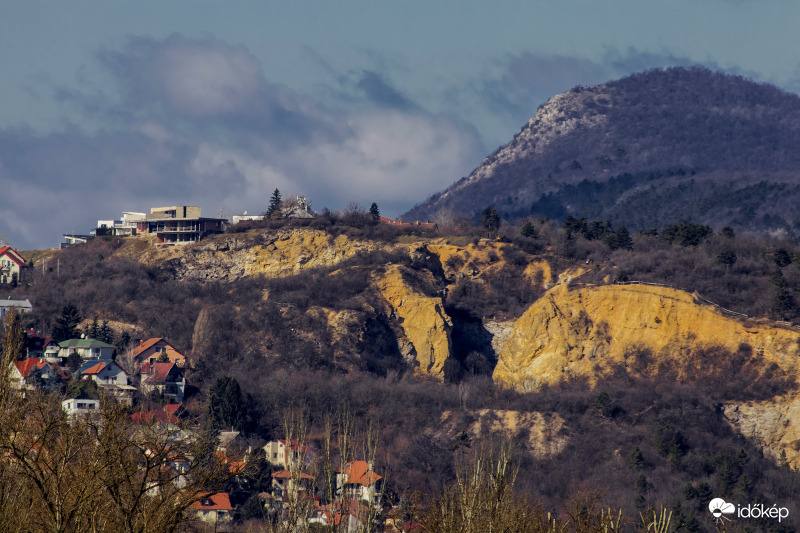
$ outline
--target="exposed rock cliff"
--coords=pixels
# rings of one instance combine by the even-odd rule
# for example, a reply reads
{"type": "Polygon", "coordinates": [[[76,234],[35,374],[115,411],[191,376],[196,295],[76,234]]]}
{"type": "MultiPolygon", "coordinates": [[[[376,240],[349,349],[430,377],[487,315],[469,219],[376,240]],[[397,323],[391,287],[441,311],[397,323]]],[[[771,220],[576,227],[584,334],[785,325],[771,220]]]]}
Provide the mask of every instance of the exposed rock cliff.
{"type": "Polygon", "coordinates": [[[673,289],[640,285],[620,285],[589,287],[571,290],[562,284],[552,289],[530,307],[517,322],[500,355],[494,374],[495,381],[522,391],[534,390],[544,384],[550,384],[574,377],[584,377],[592,381],[620,365],[636,367],[636,354],[646,350],[655,359],[651,362],[654,370],[660,361],[671,361],[671,367],[680,369],[683,363],[676,357],[681,348],[689,346],[720,346],[732,352],[746,343],[765,364],[774,363],[793,376],[798,373],[798,332],[762,324],[747,324],[722,315],[709,306],[697,304],[690,294],[673,289]]]}
{"type": "Polygon", "coordinates": [[[393,264],[377,282],[377,286],[398,319],[408,342],[408,355],[417,361],[415,371],[442,379],[444,363],[450,355],[452,322],[445,312],[441,298],[426,296],[415,290],[403,277],[403,268],[393,264]]]}
{"type": "Polygon", "coordinates": [[[784,463],[793,468],[800,468],[800,399],[790,396],[762,402],[750,402],[743,404],[725,404],[724,409],[724,415],[741,434],[752,439],[761,445],[764,452],[778,463],[784,463]]]}
{"type": "Polygon", "coordinates": [[[356,255],[393,247],[378,242],[353,240],[344,235],[333,237],[323,231],[303,229],[287,229],[274,232],[261,230],[243,234],[233,234],[185,247],[150,247],[138,259],[149,264],[158,264],[173,271],[175,276],[181,279],[231,281],[241,277],[260,274],[270,277],[282,277],[297,274],[303,270],[318,267],[330,267],[356,255]]]}

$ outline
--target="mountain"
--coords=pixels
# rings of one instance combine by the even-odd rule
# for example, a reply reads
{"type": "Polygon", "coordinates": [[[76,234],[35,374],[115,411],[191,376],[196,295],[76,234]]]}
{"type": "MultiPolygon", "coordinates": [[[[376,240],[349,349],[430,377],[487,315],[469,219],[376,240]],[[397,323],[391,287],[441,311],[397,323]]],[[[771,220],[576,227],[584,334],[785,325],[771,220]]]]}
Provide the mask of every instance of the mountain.
{"type": "Polygon", "coordinates": [[[800,97],[771,86],[695,67],[652,70],[599,86],[574,88],[549,100],[508,144],[501,147],[468,176],[404,214],[404,220],[436,219],[456,212],[472,216],[492,205],[506,220],[541,215],[559,220],[571,216],[611,221],[635,230],[659,227],[685,219],[718,229],[725,226],[755,232],[784,231],[793,235],[800,230],[800,97]]]}

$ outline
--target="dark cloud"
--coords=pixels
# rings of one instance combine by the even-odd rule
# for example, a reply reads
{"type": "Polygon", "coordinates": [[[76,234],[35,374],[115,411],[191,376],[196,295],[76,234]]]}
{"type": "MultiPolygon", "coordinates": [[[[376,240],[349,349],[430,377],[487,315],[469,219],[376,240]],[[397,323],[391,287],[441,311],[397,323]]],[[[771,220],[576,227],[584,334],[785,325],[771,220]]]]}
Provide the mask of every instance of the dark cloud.
{"type": "Polygon", "coordinates": [[[357,82],[356,87],[363,92],[369,101],[379,106],[394,109],[410,111],[420,109],[417,105],[405,97],[398,91],[386,83],[377,73],[363,69],[361,79],[357,82]]]}
{"type": "Polygon", "coordinates": [[[475,130],[451,118],[422,111],[376,73],[364,70],[352,85],[370,105],[357,105],[335,112],[313,100],[268,81],[259,63],[247,49],[212,40],[191,40],[175,34],[163,41],[135,37],[121,50],[103,50],[99,62],[117,83],[118,93],[59,91],[56,96],[62,103],[109,125],[92,133],[72,126],[43,136],[19,129],[0,130],[0,190],[11,191],[0,207],[0,230],[20,249],[55,245],[62,232],[87,232],[100,220],[119,216],[122,211],[146,211],[154,205],[200,205],[207,215],[219,210],[259,212],[265,210],[270,193],[276,186],[286,193],[304,193],[318,206],[341,207],[352,201],[383,204],[386,214],[398,213],[446,186],[472,168],[483,155],[475,130]]]}

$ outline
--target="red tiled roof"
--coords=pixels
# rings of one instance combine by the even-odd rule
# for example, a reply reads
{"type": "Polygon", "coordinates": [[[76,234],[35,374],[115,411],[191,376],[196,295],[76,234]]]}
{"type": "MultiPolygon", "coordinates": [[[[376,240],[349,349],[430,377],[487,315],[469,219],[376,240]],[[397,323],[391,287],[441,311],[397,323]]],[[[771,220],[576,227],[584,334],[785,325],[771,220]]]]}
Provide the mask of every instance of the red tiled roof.
{"type": "Polygon", "coordinates": [[[24,258],[14,249],[8,246],[0,247],[0,256],[6,255],[8,257],[20,266],[24,266],[24,258]]]}
{"type": "Polygon", "coordinates": [[[360,484],[364,486],[372,485],[383,477],[374,472],[366,461],[353,461],[346,464],[343,473],[348,476],[346,483],[349,484],[360,484]]]}
{"type": "Polygon", "coordinates": [[[37,368],[41,369],[48,363],[42,358],[28,358],[22,361],[15,361],[14,363],[19,371],[23,378],[27,378],[30,374],[33,368],[37,368]]]}
{"type": "Polygon", "coordinates": [[[160,409],[149,411],[140,411],[132,414],[131,419],[137,423],[151,423],[156,422],[177,424],[180,420],[176,413],[181,406],[181,404],[169,404],[160,409]]]}
{"type": "Polygon", "coordinates": [[[137,356],[154,345],[159,341],[163,340],[163,338],[152,338],[141,343],[134,349],[132,353],[133,357],[137,356]]]}
{"type": "Polygon", "coordinates": [[[200,495],[201,499],[193,503],[190,507],[190,509],[197,510],[206,510],[231,511],[233,510],[228,493],[217,493],[213,494],[208,494],[200,495]],[[207,501],[208,505],[203,504],[207,501]]]}
{"type": "Polygon", "coordinates": [[[167,363],[154,363],[150,364],[146,363],[142,366],[142,372],[148,374],[146,381],[147,384],[155,384],[164,383],[170,372],[175,365],[174,361],[167,363]]]}
{"type": "MultiPolygon", "coordinates": [[[[282,479],[291,479],[292,475],[290,471],[286,470],[280,470],[273,473],[272,476],[273,478],[282,479]]],[[[314,477],[308,474],[301,472],[299,475],[300,479],[314,479],[314,477]]]]}
{"type": "Polygon", "coordinates": [[[101,372],[106,366],[106,362],[100,362],[83,371],[83,374],[88,375],[97,374],[101,372]]]}
{"type": "Polygon", "coordinates": [[[46,366],[49,366],[57,372],[60,377],[65,378],[70,377],[57,365],[49,363],[44,358],[28,358],[22,361],[15,361],[18,370],[24,379],[25,378],[29,377],[31,371],[35,368],[42,369],[46,366]]]}

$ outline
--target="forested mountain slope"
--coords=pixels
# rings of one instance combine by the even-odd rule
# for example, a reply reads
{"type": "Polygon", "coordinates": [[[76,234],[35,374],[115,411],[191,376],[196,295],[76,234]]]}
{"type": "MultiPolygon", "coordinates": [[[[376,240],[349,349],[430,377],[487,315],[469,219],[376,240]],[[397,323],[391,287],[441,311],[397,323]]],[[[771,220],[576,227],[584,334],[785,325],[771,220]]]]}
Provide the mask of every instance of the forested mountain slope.
{"type": "Polygon", "coordinates": [[[762,232],[783,230],[795,235],[800,227],[800,97],[769,86],[699,68],[674,68],[646,72],[597,86],[576,88],[556,96],[541,107],[510,143],[501,147],[470,174],[403,215],[405,220],[442,219],[455,212],[472,216],[491,205],[506,219],[542,215],[560,220],[569,215],[612,221],[634,230],[658,227],[684,219],[713,226],[762,232]]]}

